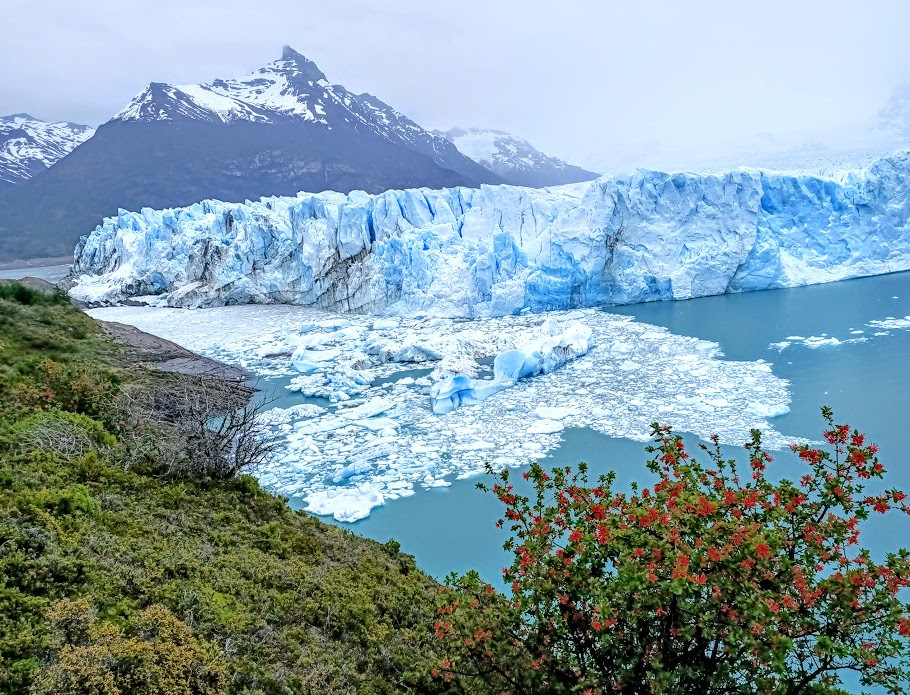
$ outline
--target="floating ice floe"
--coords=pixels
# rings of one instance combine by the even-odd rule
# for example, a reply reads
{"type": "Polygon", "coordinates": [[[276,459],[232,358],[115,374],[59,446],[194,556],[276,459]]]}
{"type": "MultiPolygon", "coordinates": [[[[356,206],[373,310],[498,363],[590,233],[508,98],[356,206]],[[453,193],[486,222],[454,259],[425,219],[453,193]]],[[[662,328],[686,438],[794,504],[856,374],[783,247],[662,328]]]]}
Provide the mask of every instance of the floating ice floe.
{"type": "MultiPolygon", "coordinates": [[[[794,345],[814,349],[826,347],[838,347],[845,344],[862,343],[868,342],[869,338],[866,334],[866,330],[860,329],[850,329],[849,334],[854,337],[846,338],[839,338],[828,336],[827,332],[818,336],[805,337],[801,336],[788,336],[785,340],[769,343],[769,348],[782,352],[794,345]]],[[[880,337],[890,335],[889,330],[910,330],[910,315],[902,318],[888,317],[881,320],[871,320],[866,325],[867,329],[872,329],[872,336],[880,337]]]]}
{"type": "Polygon", "coordinates": [[[869,327],[887,330],[905,330],[910,329],[910,315],[900,318],[888,317],[883,320],[875,320],[868,322],[869,327]]]}
{"type": "Polygon", "coordinates": [[[481,473],[488,463],[498,468],[525,465],[558,447],[564,428],[590,428],[610,436],[647,440],[651,422],[659,421],[704,437],[717,433],[726,444],[744,444],[754,426],[763,429],[767,446],[781,447],[789,443],[766,419],[787,412],[789,401],[787,382],[773,375],[769,363],[724,361],[718,345],[594,309],[465,321],[350,316],[345,319],[355,331],[303,343],[305,335],[329,333],[321,324],[333,315],[309,308],[247,305],[193,311],[143,307],[117,307],[90,311],[95,317],[132,324],[201,353],[266,375],[260,386],[266,390],[274,383],[305,402],[267,411],[262,419],[280,445],[278,454],[256,472],[263,485],[285,495],[303,498],[309,511],[349,522],[364,517],[375,507],[414,493],[416,488],[434,488],[481,473]],[[521,354],[500,367],[510,386],[444,414],[433,414],[433,389],[453,375],[452,366],[477,389],[497,382],[496,359],[514,351],[521,354]],[[335,357],[320,361],[316,372],[300,376],[290,355],[303,345],[331,346],[335,357]],[[439,356],[411,363],[393,360],[404,345],[434,345],[439,356]],[[266,344],[272,357],[261,357],[266,344]]]}
{"type": "Polygon", "coordinates": [[[493,364],[493,376],[491,380],[475,379],[464,373],[448,375],[430,387],[433,412],[438,415],[447,413],[463,405],[474,405],[503,390],[512,387],[521,379],[548,373],[589,351],[592,332],[591,328],[577,323],[564,327],[550,317],[532,332],[515,340],[515,346],[496,355],[493,364]]]}

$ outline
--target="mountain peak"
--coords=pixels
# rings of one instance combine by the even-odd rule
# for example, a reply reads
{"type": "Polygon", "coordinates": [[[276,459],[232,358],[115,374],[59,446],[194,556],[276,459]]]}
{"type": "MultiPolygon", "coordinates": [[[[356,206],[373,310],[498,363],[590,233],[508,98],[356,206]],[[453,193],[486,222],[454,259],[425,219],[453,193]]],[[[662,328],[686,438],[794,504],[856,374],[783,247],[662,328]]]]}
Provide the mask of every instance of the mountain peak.
{"type": "Polygon", "coordinates": [[[292,63],[299,72],[308,80],[315,82],[321,80],[326,80],[326,76],[315,63],[288,45],[285,45],[282,50],[281,62],[292,63]]]}
{"type": "Polygon", "coordinates": [[[306,60],[307,59],[289,45],[284,45],[282,49],[282,60],[290,61],[303,58],[302,59],[306,60]]]}
{"type": "Polygon", "coordinates": [[[438,134],[454,144],[460,152],[486,168],[507,180],[521,185],[537,187],[573,183],[597,178],[598,174],[571,165],[558,158],[545,155],[522,138],[501,130],[478,128],[455,128],[438,134]]]}
{"type": "Polygon", "coordinates": [[[17,113],[4,116],[0,116],[0,121],[13,123],[17,120],[24,120],[38,122],[44,122],[26,113],[17,113]]]}

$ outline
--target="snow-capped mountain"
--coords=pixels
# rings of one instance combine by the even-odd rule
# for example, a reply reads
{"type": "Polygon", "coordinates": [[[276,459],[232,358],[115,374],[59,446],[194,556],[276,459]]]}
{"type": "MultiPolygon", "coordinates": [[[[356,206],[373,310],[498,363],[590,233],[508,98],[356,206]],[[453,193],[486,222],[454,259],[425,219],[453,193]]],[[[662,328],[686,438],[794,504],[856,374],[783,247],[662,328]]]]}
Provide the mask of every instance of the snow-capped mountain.
{"type": "Polygon", "coordinates": [[[94,130],[88,126],[67,122],[49,123],[33,117],[28,114],[21,113],[7,116],[0,116],[0,185],[21,183],[53,164],[94,134],[94,130]]]}
{"type": "Polygon", "coordinates": [[[0,259],[56,255],[70,252],[80,236],[120,208],[134,209],[178,206],[209,198],[238,202],[266,195],[294,195],[299,192],[364,190],[370,192],[424,186],[434,188],[502,182],[501,178],[458,151],[453,143],[424,129],[382,101],[370,94],[354,94],[340,85],[331,84],[317,65],[287,46],[279,59],[246,76],[193,85],[150,84],[78,149],[55,164],[47,173],[0,195],[0,259]]]}
{"type": "Polygon", "coordinates": [[[328,131],[370,134],[429,156],[440,166],[461,173],[470,178],[491,179],[463,156],[455,146],[444,137],[431,133],[372,95],[351,93],[344,86],[331,84],[316,64],[290,47],[284,46],[281,58],[249,75],[235,79],[218,79],[208,84],[180,85],[152,83],[115,116],[112,120],[147,122],[185,119],[224,124],[243,122],[278,125],[312,125],[328,131]]]}
{"type": "Polygon", "coordinates": [[[540,187],[579,182],[598,178],[597,174],[569,164],[555,157],[548,156],[536,149],[524,139],[500,130],[472,128],[455,128],[444,132],[433,131],[454,144],[460,152],[513,184],[536,187],[540,187]]]}

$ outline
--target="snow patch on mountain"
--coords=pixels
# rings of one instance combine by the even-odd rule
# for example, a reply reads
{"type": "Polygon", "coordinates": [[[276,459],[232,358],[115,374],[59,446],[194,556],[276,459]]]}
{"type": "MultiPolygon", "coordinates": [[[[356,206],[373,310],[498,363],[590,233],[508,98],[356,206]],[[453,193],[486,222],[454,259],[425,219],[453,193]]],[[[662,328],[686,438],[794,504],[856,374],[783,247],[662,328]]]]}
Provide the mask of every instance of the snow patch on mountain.
{"type": "Polygon", "coordinates": [[[878,127],[883,131],[891,134],[905,142],[910,142],[910,83],[904,83],[893,91],[889,100],[878,114],[878,127]]]}
{"type": "Polygon", "coordinates": [[[52,165],[94,134],[94,130],[88,126],[66,122],[49,123],[25,114],[15,114],[0,117],[0,183],[15,184],[27,180],[39,172],[52,165]]]}

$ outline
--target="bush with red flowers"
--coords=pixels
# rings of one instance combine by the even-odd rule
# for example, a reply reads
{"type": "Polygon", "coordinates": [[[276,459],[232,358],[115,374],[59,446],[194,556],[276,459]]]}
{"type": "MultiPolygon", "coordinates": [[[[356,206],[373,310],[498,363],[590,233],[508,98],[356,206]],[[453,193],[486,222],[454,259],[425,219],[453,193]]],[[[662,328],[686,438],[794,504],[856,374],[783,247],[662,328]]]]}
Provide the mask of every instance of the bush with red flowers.
{"type": "Polygon", "coordinates": [[[750,471],[741,475],[734,460],[724,459],[716,437],[711,446],[701,445],[711,462],[705,467],[690,457],[679,434],[654,424],[648,467],[658,480],[653,486],[616,492],[612,473],[589,487],[585,466],[547,471],[535,463],[525,475],[535,488],[530,498],[516,493],[505,470],[490,489],[506,507],[502,524],[513,531],[505,547],[515,555],[511,566],[503,570],[512,595],[502,595],[475,573],[451,579],[441,594],[436,634],[448,651],[432,674],[455,689],[524,693],[837,693],[848,671],[865,686],[876,686],[897,694],[910,689],[910,617],[902,590],[910,584],[910,554],[901,548],[878,560],[859,546],[861,527],[870,514],[908,513],[907,495],[895,489],[869,494],[866,481],[880,481],[885,473],[875,446],[846,425],[835,425],[830,409],[824,409],[826,447],[792,446],[807,471],[798,482],[769,480],[765,471],[772,459],[755,430],[747,447],[750,471]]]}

